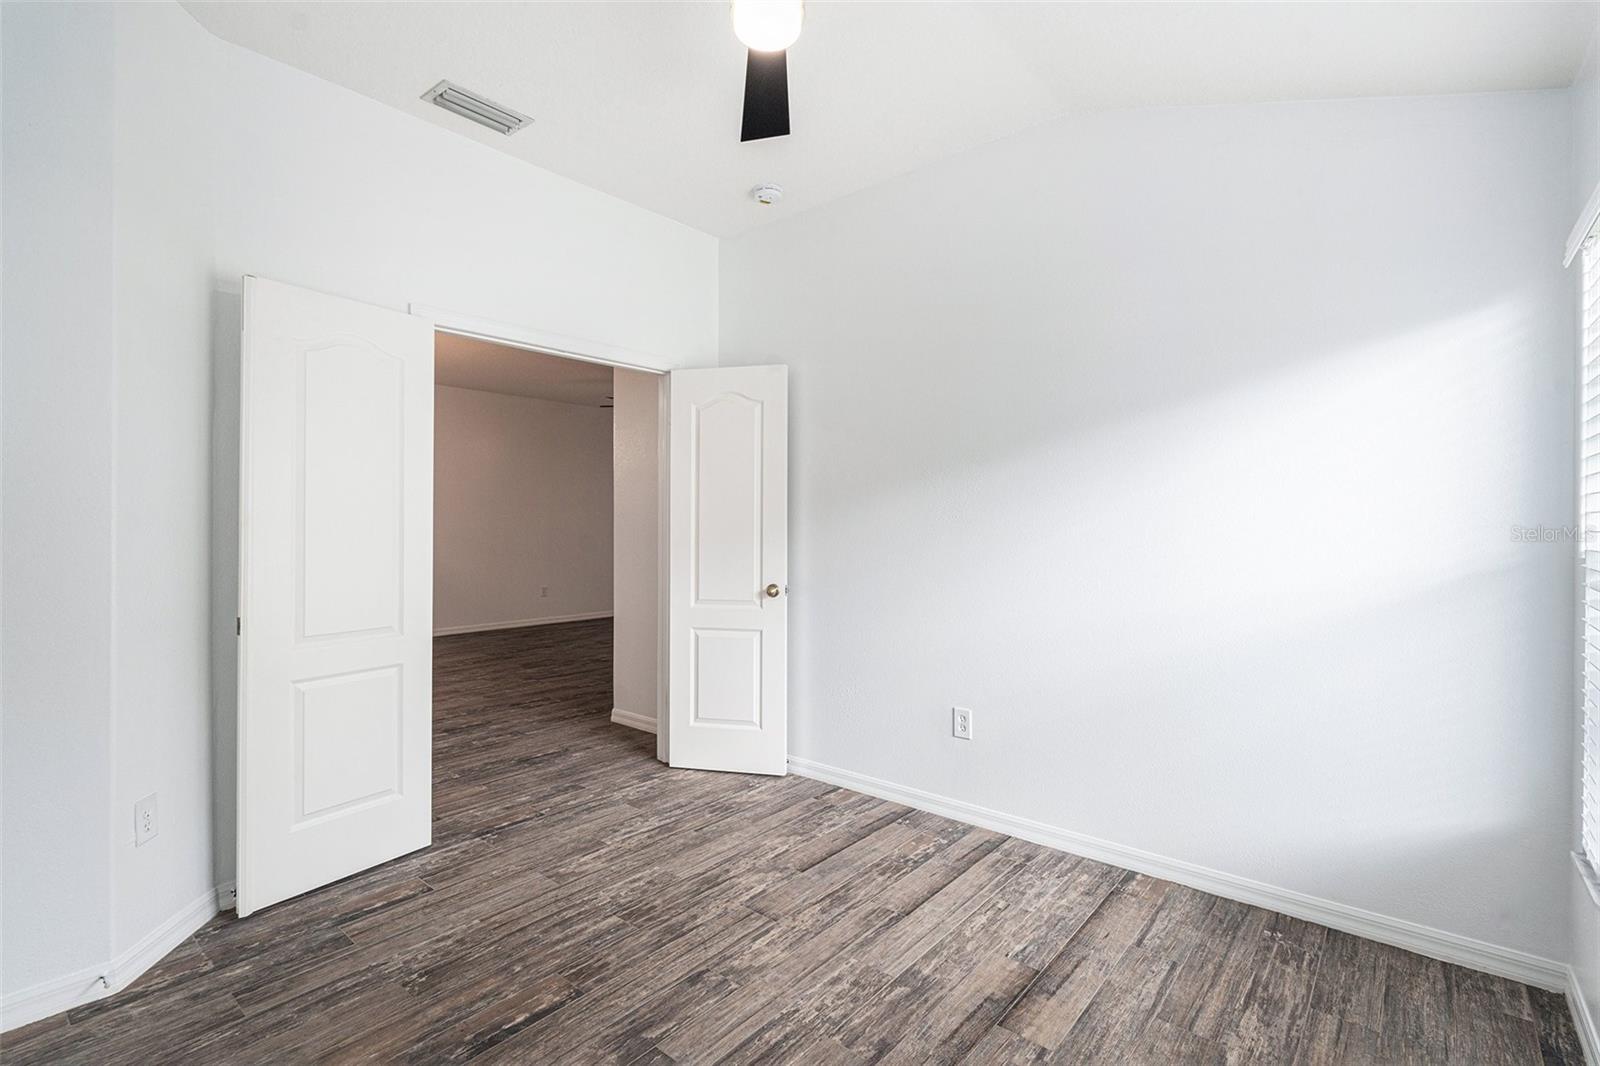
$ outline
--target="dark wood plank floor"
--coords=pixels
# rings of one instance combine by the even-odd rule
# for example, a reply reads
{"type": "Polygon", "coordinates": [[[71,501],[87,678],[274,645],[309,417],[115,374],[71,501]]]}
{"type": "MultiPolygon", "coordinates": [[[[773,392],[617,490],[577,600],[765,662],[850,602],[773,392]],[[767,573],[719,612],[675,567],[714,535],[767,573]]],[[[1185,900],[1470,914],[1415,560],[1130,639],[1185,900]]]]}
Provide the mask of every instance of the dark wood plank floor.
{"type": "Polygon", "coordinates": [[[439,639],[436,646],[436,819],[434,847],[246,919],[219,916],[128,991],[6,1036],[5,1063],[689,1063],[1582,1063],[1571,1021],[1559,996],[797,777],[774,779],[667,770],[652,760],[653,738],[609,724],[610,627],[603,621],[439,639]]]}

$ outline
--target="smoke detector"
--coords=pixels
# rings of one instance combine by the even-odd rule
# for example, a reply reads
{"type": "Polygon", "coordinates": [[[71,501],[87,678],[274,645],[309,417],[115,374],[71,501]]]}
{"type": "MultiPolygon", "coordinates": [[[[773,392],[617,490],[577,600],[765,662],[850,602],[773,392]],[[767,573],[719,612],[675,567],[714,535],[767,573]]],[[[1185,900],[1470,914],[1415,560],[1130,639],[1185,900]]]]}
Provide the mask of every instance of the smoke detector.
{"type": "Polygon", "coordinates": [[[754,187],[751,191],[752,198],[758,203],[764,205],[771,205],[780,201],[784,194],[782,187],[775,184],[765,183],[754,187]]]}

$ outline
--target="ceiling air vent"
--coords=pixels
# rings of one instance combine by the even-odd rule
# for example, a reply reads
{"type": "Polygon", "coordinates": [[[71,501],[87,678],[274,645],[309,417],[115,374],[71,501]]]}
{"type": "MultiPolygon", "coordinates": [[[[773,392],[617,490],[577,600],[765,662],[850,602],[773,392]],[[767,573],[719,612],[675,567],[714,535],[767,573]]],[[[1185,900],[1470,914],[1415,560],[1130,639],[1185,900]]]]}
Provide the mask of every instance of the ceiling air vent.
{"type": "Polygon", "coordinates": [[[532,123],[533,119],[484,98],[446,80],[442,80],[422,95],[422,99],[505,135],[509,135],[532,123]]]}

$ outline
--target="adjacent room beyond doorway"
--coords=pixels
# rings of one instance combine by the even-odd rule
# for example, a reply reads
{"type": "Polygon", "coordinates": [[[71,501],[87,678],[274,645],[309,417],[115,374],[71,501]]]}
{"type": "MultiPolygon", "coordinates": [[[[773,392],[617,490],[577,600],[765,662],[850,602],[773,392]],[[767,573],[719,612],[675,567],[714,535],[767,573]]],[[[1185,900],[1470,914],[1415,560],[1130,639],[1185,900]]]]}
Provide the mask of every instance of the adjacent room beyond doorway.
{"type": "Polygon", "coordinates": [[[434,530],[435,738],[443,760],[447,734],[478,724],[489,730],[578,718],[608,730],[613,719],[638,728],[655,727],[657,513],[656,376],[441,332],[436,343],[434,530]],[[497,724],[477,723],[470,707],[496,708],[497,724]]]}

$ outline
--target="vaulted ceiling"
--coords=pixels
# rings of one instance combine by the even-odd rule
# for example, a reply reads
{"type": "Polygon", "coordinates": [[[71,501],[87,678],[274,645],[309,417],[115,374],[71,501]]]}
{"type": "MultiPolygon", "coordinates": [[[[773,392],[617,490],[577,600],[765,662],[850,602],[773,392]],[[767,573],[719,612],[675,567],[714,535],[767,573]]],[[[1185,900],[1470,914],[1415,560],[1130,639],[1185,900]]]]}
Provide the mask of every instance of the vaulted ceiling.
{"type": "Polygon", "coordinates": [[[1115,107],[1561,88],[1572,83],[1596,7],[1587,3],[1186,3],[810,2],[801,38],[788,54],[793,135],[766,141],[739,143],[744,58],[724,3],[226,2],[190,0],[185,5],[203,25],[224,38],[714,235],[728,235],[884,181],[900,173],[1074,111],[1115,107]],[[481,128],[418,98],[440,79],[449,79],[536,119],[532,126],[508,138],[481,128]],[[781,183],[788,195],[775,207],[754,204],[748,190],[762,182],[781,183]]]}

